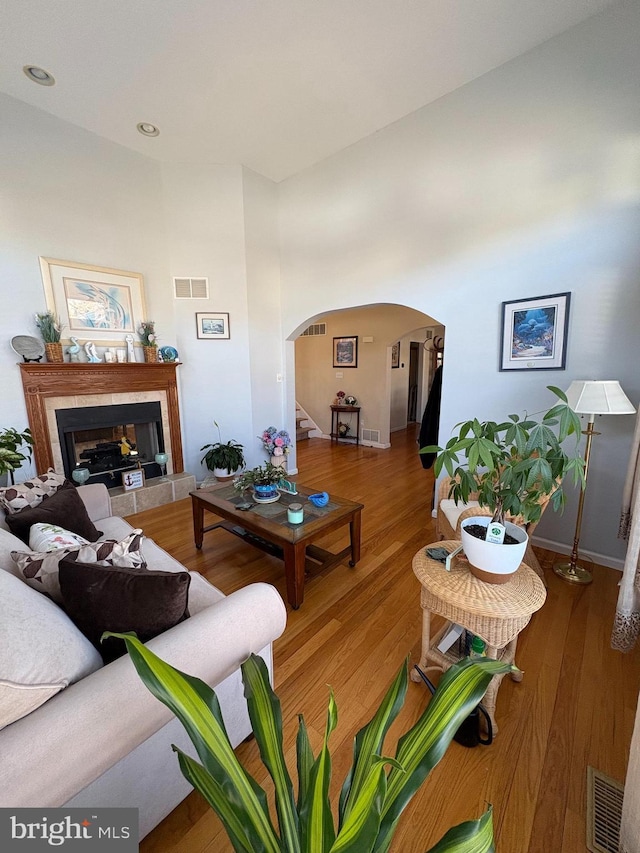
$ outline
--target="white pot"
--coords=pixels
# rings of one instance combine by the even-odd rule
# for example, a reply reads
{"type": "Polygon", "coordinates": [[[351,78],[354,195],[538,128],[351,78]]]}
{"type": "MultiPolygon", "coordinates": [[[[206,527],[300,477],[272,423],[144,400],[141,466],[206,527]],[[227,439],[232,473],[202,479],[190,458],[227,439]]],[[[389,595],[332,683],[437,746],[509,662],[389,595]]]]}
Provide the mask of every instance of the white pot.
{"type": "Polygon", "coordinates": [[[214,468],[214,474],[217,480],[228,480],[234,477],[238,473],[239,469],[235,469],[230,474],[226,468],[214,468]]]}
{"type": "Polygon", "coordinates": [[[524,529],[509,522],[505,522],[506,532],[518,540],[518,544],[497,544],[478,539],[465,531],[465,526],[476,524],[486,528],[492,519],[486,516],[466,518],[461,524],[461,538],[465,554],[471,566],[471,573],[483,580],[492,583],[506,583],[517,570],[524,557],[528,541],[528,535],[524,529]]]}

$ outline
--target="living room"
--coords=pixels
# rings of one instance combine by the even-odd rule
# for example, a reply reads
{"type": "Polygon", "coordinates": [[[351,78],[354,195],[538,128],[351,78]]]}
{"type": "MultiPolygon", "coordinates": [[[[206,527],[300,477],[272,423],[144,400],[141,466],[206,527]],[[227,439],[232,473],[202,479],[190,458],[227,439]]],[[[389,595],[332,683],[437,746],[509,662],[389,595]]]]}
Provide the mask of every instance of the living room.
{"type": "MultiPolygon", "coordinates": [[[[159,115],[167,93],[159,87],[146,105],[152,114],[121,114],[118,97],[74,121],[72,84],[84,91],[94,50],[107,41],[112,10],[57,3],[16,4],[8,16],[0,74],[0,171],[2,230],[0,259],[1,329],[5,343],[0,353],[1,425],[27,426],[23,386],[9,341],[15,334],[37,334],[32,315],[46,308],[39,257],[57,258],[142,273],[148,318],[155,320],[160,343],[175,346],[180,355],[179,382],[185,469],[202,478],[199,448],[213,439],[213,420],[246,447],[250,465],[262,460],[257,435],[271,422],[295,432],[295,339],[317,318],[342,309],[389,303],[419,311],[446,327],[447,345],[441,412],[441,437],[467,417],[491,418],[549,407],[549,383],[566,388],[573,379],[617,379],[636,406],[640,397],[638,319],[640,315],[639,260],[638,108],[640,8],[632,3],[563,3],[583,15],[514,48],[480,75],[463,77],[456,87],[313,160],[238,161],[221,153],[199,161],[173,157],[155,144],[188,136],[184,126],[164,126],[159,115]],[[572,293],[565,371],[499,372],[500,303],[560,292],[572,293]],[[231,339],[207,342],[196,337],[196,311],[228,312],[231,339]],[[211,289],[207,300],[175,300],[172,278],[206,275],[211,289]],[[21,71],[31,61],[58,77],[54,87],[36,87],[21,71]],[[160,137],[145,139],[134,128],[138,121],[158,122],[160,137]],[[129,136],[116,142],[105,125],[126,125],[129,136]]],[[[591,464],[581,546],[598,564],[621,570],[626,544],[616,536],[633,427],[631,418],[602,418],[591,464]]],[[[577,501],[574,493],[565,514],[546,513],[538,531],[542,545],[562,553],[571,549],[577,501]]],[[[139,66],[134,44],[118,28],[114,70],[139,66]]],[[[355,22],[332,10],[348,35],[355,22]]],[[[140,5],[138,24],[154,14],[150,5],[140,5]]],[[[329,362],[320,368],[328,378],[336,373],[329,362]]],[[[122,102],[128,85],[122,69],[122,102]]],[[[247,21],[258,11],[249,3],[247,21]]],[[[294,449],[289,469],[298,467],[294,449]]]]}

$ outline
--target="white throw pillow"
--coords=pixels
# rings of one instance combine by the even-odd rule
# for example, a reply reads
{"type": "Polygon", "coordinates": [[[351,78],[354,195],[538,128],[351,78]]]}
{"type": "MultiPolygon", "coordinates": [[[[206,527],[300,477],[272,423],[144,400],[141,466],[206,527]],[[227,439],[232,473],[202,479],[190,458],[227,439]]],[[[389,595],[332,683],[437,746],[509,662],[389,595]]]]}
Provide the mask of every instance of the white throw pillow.
{"type": "Polygon", "coordinates": [[[40,592],[44,592],[59,604],[63,604],[59,583],[59,564],[63,559],[70,557],[82,563],[108,565],[129,568],[147,568],[141,548],[144,537],[141,529],[135,529],[121,541],[110,539],[73,547],[61,548],[48,552],[11,552],[12,559],[18,567],[27,584],[40,592]]]}
{"type": "Polygon", "coordinates": [[[48,552],[56,550],[60,548],[76,548],[83,545],[89,544],[87,540],[80,535],[56,525],[42,522],[39,522],[31,526],[29,537],[29,548],[35,552],[48,552]]]}
{"type": "Polygon", "coordinates": [[[68,685],[83,678],[101,667],[102,661],[100,654],[59,607],[47,598],[30,589],[24,582],[6,571],[0,571],[0,599],[2,603],[2,618],[0,622],[0,729],[30,713],[68,685]]]}

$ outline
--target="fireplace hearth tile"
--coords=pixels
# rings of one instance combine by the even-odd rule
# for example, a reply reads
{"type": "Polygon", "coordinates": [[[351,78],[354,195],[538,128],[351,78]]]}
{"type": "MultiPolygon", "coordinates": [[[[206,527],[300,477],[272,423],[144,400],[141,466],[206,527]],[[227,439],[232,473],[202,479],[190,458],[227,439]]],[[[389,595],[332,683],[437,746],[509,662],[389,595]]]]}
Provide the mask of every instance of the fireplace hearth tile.
{"type": "Polygon", "coordinates": [[[164,480],[160,478],[154,478],[147,480],[144,487],[126,493],[122,487],[117,487],[109,490],[113,514],[123,517],[188,497],[189,493],[196,489],[196,481],[193,475],[184,472],[177,474],[170,474],[164,480]]]}

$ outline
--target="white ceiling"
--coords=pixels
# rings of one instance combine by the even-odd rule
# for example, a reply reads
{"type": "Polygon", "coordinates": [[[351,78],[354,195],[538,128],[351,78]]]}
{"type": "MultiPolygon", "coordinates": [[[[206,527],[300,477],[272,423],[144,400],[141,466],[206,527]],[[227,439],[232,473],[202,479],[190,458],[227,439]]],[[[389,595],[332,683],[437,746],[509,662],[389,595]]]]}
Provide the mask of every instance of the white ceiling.
{"type": "Polygon", "coordinates": [[[613,4],[613,0],[0,0],[0,90],[106,138],[157,159],[172,162],[242,164],[277,181],[302,170],[494,68],[613,4]],[[56,77],[56,85],[48,88],[31,83],[21,71],[24,64],[40,65],[56,77]],[[135,129],[139,121],[151,122],[162,130],[158,138],[144,138],[135,129]]]}

